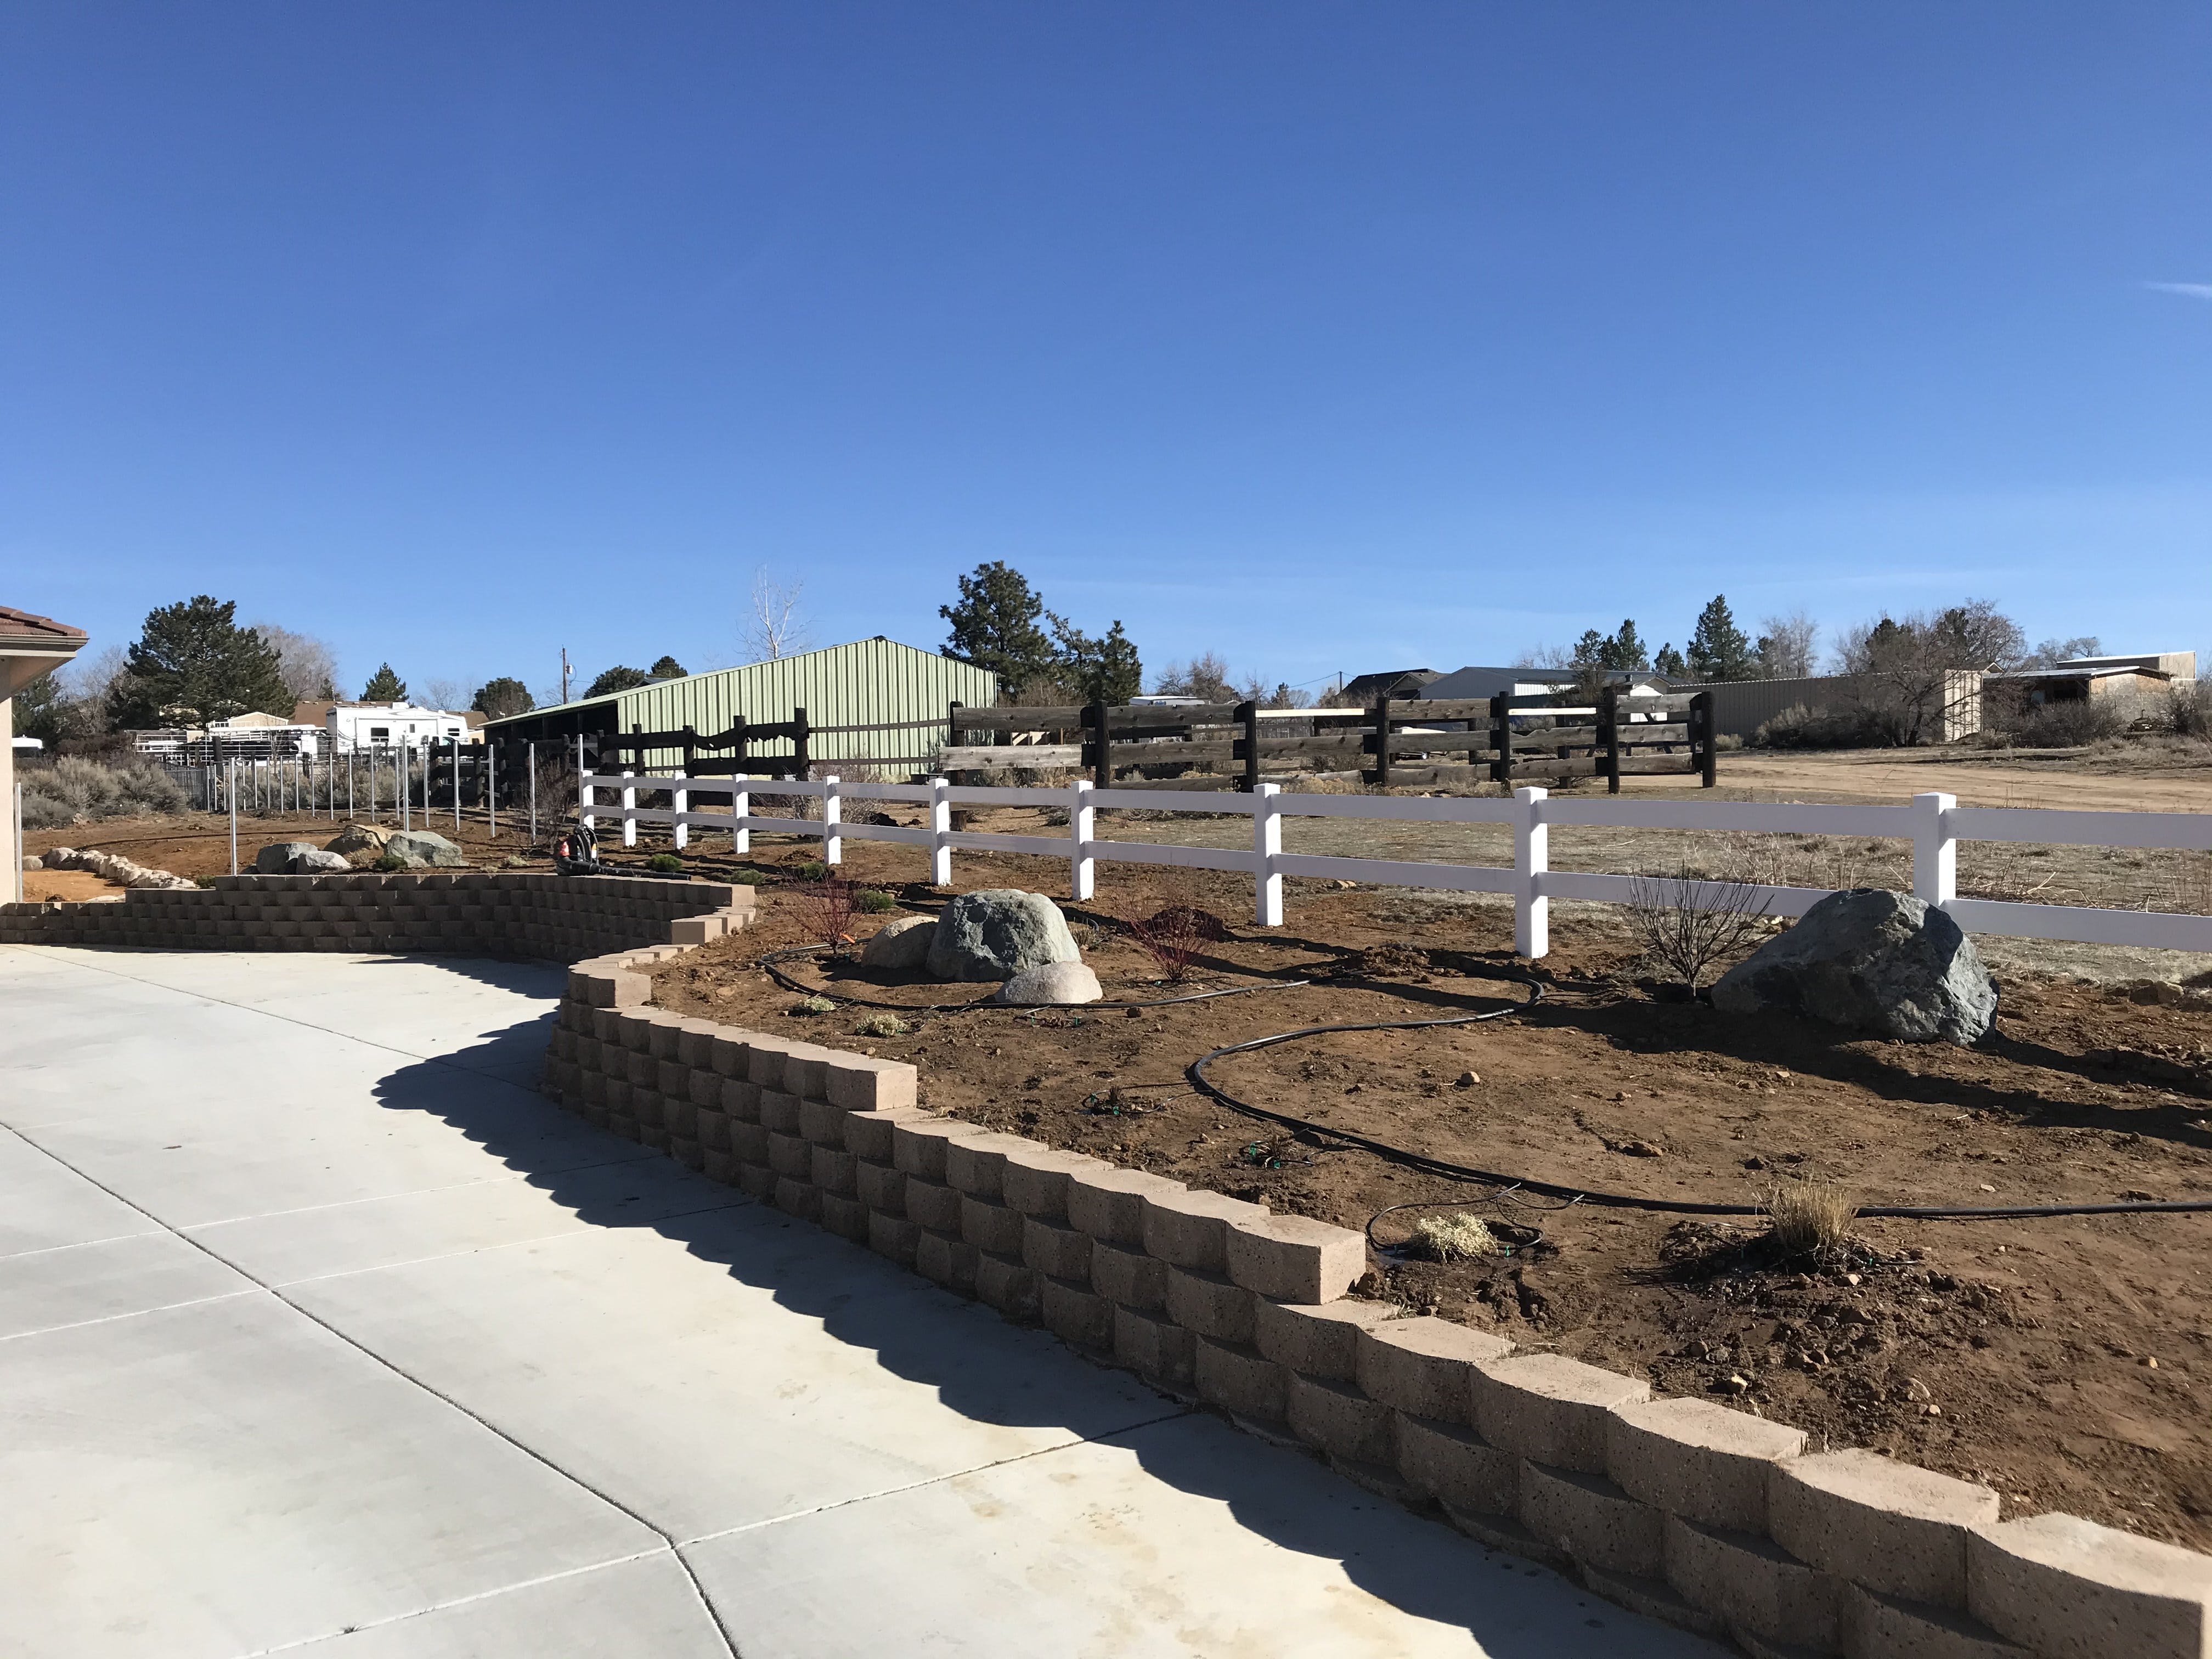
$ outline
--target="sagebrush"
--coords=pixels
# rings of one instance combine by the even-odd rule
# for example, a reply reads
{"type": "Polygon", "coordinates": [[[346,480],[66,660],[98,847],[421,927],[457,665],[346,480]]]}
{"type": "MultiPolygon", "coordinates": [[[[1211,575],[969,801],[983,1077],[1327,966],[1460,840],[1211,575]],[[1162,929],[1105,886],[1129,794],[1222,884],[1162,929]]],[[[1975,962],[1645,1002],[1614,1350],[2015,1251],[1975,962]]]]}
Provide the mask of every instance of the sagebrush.
{"type": "Polygon", "coordinates": [[[50,767],[27,769],[18,775],[23,789],[23,823],[26,830],[58,829],[101,819],[178,816],[191,809],[185,789],[164,769],[145,764],[106,764],[76,757],[61,757],[50,767]]]}

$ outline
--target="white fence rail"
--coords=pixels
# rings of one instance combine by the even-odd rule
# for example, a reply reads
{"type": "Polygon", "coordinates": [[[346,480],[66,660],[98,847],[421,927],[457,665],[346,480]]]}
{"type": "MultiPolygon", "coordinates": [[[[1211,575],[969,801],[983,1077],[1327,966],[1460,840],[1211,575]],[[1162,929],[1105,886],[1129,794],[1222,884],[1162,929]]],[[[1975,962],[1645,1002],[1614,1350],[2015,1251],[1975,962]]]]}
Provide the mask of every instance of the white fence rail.
{"type": "MultiPolygon", "coordinates": [[[[1068,860],[1073,899],[1093,897],[1097,862],[1141,863],[1250,873],[1259,924],[1281,926],[1284,877],[1349,879],[1364,884],[1495,893],[1514,898],[1516,952],[1532,958],[1547,955],[1551,899],[1628,903],[1638,896],[1638,877],[1550,870],[1547,833],[1553,825],[1696,831],[1833,835],[1911,840],[1915,895],[1945,909],[1969,933],[2212,953],[2212,916],[1965,898],[1956,893],[1956,848],[1960,840],[2212,851],[2212,814],[1960,807],[1949,793],[1920,793],[1905,805],[1629,800],[1614,797],[1553,799],[1542,787],[1521,787],[1509,799],[1288,794],[1267,783],[1255,793],[1205,793],[1135,788],[953,787],[940,778],[911,785],[582,773],[580,811],[584,822],[619,821],[625,845],[635,845],[639,823],[672,825],[679,848],[694,828],[729,834],[742,854],[753,830],[817,836],[827,865],[838,865],[847,837],[927,847],[933,884],[951,882],[952,854],[960,848],[1034,854],[1068,860]],[[1513,830],[1514,864],[1494,866],[1285,853],[1280,840],[1284,817],[1505,824],[1513,830]],[[1249,850],[1097,839],[1095,814],[1103,808],[1251,817],[1249,850]],[[1060,808],[1070,815],[1067,833],[1046,836],[953,830],[953,805],[1060,808]],[[848,823],[846,801],[896,801],[927,806],[926,828],[848,823]],[[759,816],[750,811],[754,793],[819,800],[819,818],[759,816]],[[670,793],[671,807],[638,807],[639,791],[670,793]],[[702,813],[690,806],[699,795],[730,801],[726,810],[702,813]]],[[[1795,917],[1828,895],[1826,889],[1765,887],[1755,890],[1766,914],[1795,917]]],[[[1717,901],[1720,884],[1668,884],[1690,902],[1717,901]]]]}

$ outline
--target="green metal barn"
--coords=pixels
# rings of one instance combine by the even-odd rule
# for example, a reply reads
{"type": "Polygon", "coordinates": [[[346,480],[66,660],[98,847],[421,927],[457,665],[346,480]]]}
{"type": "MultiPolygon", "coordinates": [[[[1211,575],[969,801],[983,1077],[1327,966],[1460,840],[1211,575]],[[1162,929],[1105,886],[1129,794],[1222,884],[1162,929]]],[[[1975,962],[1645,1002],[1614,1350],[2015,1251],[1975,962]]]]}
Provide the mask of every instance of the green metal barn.
{"type": "MultiPolygon", "coordinates": [[[[726,732],[741,720],[755,726],[790,721],[801,708],[811,730],[809,757],[817,769],[832,762],[873,762],[897,773],[923,769],[944,741],[951,703],[990,707],[998,700],[993,674],[966,662],[878,636],[789,657],[690,676],[548,708],[488,723],[486,736],[503,740],[572,738],[580,733],[696,731],[703,739],[726,732]],[[843,727],[897,726],[907,729],[839,730],[843,727]]],[[[767,764],[793,751],[787,738],[753,742],[748,752],[767,764]]],[[[647,756],[647,765],[666,769],[681,759],[680,750],[647,756]]]]}

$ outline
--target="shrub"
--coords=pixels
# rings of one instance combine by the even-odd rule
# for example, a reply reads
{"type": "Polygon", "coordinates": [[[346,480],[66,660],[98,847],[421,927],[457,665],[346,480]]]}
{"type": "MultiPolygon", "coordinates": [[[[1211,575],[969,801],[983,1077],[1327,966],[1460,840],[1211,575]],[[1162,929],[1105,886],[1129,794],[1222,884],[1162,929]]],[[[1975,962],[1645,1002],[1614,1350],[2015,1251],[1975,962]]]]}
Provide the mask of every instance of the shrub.
{"type": "Polygon", "coordinates": [[[408,860],[395,854],[386,853],[376,858],[369,866],[374,871],[386,872],[404,871],[410,867],[408,860]]]}
{"type": "Polygon", "coordinates": [[[664,852],[653,854],[647,860],[647,867],[655,872],[670,873],[682,872],[684,867],[684,860],[675,854],[664,852]]]}
{"type": "Polygon", "coordinates": [[[836,1006],[830,999],[819,995],[811,995],[800,1000],[790,1012],[796,1015],[818,1015],[835,1012],[836,1006]]]}
{"type": "Polygon", "coordinates": [[[1187,977],[1191,963],[1205,945],[1228,938],[1228,929],[1220,918],[1194,906],[1170,906],[1146,918],[1129,924],[1130,936],[1150,957],[1166,979],[1178,982],[1187,977]]]}
{"type": "Polygon", "coordinates": [[[1632,927],[1649,957],[1669,971],[1694,995],[1710,968],[1743,950],[1765,932],[1765,884],[1738,880],[1694,885],[1697,878],[1686,871],[1674,878],[1636,878],[1631,886],[1628,909],[1632,927]]]}
{"type": "Polygon", "coordinates": [[[20,777],[23,790],[23,820],[25,830],[54,829],[114,817],[179,816],[190,809],[183,787],[164,769],[140,763],[106,764],[77,757],[64,756],[50,768],[26,769],[20,777]]]}
{"type": "Polygon", "coordinates": [[[761,872],[746,869],[737,872],[728,878],[732,884],[751,887],[762,885],[768,879],[761,872]]]}
{"type": "Polygon", "coordinates": [[[1802,704],[1791,706],[1758,726],[1751,742],[1755,747],[1784,749],[1821,749],[1889,746],[1895,741],[1875,717],[1862,709],[1813,710],[1802,704]]]}
{"type": "Polygon", "coordinates": [[[1829,1256],[1837,1252],[1847,1238],[1850,1224],[1856,1214],[1856,1206],[1839,1186],[1827,1182],[1808,1181],[1779,1185],[1769,1193],[1764,1206],[1769,1219],[1768,1238],[1773,1249],[1784,1259],[1829,1256]]]}
{"type": "Polygon", "coordinates": [[[883,914],[899,908],[897,900],[890,893],[877,890],[863,890],[855,894],[854,908],[863,914],[883,914]]]}
{"type": "Polygon", "coordinates": [[[1716,752],[1729,752],[1740,750],[1746,745],[1741,735],[1732,733],[1717,733],[1713,739],[1713,747],[1716,752]]]}
{"type": "Polygon", "coordinates": [[[2050,702],[2024,708],[2006,720],[2006,729],[2014,743],[2027,748],[2062,748],[2082,746],[2117,736],[2127,725],[2124,714],[2107,702],[2092,698],[2050,702]]]}
{"type": "Polygon", "coordinates": [[[866,1036],[889,1037],[908,1035],[913,1028],[896,1013],[882,1012],[869,1015],[861,1020],[855,1028],[856,1034],[866,1036]]]}
{"type": "Polygon", "coordinates": [[[823,880],[827,873],[827,866],[818,860],[804,861],[791,867],[790,873],[797,879],[811,882],[823,880]]]}
{"type": "Polygon", "coordinates": [[[849,931],[854,908],[854,890],[851,884],[824,874],[820,879],[800,890],[796,896],[796,908],[802,923],[813,938],[842,951],[854,942],[849,931]]]}
{"type": "Polygon", "coordinates": [[[2173,682],[2168,690],[2166,711],[2166,723],[2177,736],[2201,738],[2212,737],[2212,679],[2198,678],[2194,680],[2173,682]]]}

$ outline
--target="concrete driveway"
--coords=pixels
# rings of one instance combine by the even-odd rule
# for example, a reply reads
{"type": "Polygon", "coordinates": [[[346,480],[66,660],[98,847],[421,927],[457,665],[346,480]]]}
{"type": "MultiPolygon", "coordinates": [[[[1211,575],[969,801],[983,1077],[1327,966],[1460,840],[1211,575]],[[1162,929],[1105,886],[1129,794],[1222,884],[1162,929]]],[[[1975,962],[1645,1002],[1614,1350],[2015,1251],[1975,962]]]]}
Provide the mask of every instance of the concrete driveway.
{"type": "Polygon", "coordinates": [[[1255,1441],[857,1249],[564,1115],[533,1091],[556,973],[481,961],[0,949],[0,1648],[11,1655],[229,1659],[315,1647],[349,1659],[478,1656],[1715,1656],[1720,1653],[1357,1491],[1310,1460],[1255,1441]]]}

